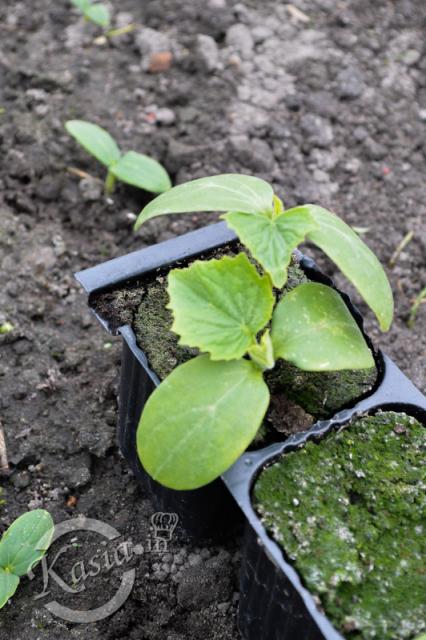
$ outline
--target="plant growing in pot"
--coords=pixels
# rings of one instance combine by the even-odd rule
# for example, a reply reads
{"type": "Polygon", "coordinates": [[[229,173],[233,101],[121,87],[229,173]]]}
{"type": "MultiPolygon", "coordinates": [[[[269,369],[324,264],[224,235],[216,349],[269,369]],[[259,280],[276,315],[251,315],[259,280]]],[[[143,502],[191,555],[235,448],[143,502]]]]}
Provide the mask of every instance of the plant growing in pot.
{"type": "Polygon", "coordinates": [[[312,282],[299,285],[282,297],[292,253],[305,238],[315,244],[329,256],[356,288],[377,317],[382,330],[387,330],[391,323],[393,311],[392,293],[386,276],[378,260],[356,233],[334,214],[316,205],[305,205],[286,210],[267,182],[251,176],[226,174],[196,180],[178,186],[159,196],[144,208],[135,224],[137,228],[145,221],[158,215],[199,211],[220,211],[227,224],[237,235],[244,248],[237,256],[194,262],[188,267],[170,271],[168,278],[169,307],[174,314],[173,330],[180,337],[180,343],[199,350],[200,355],[176,367],[149,397],[141,416],[137,437],[138,452],[143,466],[156,481],[172,489],[191,490],[210,483],[232,465],[246,449],[257,433],[269,404],[270,394],[264,379],[265,372],[273,369],[281,358],[306,371],[328,371],[369,368],[374,364],[373,357],[357,324],[342,299],[330,286],[312,282]]]}

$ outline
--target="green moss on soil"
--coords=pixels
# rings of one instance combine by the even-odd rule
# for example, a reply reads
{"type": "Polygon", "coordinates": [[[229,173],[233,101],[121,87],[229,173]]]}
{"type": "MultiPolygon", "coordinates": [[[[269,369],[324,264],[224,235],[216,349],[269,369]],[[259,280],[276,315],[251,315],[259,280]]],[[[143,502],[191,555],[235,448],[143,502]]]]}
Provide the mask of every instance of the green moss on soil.
{"type": "Polygon", "coordinates": [[[263,471],[254,487],[254,504],[271,534],[281,545],[311,592],[319,597],[326,616],[350,639],[407,640],[426,630],[426,466],[425,462],[426,428],[412,417],[390,411],[359,419],[338,433],[332,433],[318,443],[309,442],[301,449],[287,454],[277,463],[263,471]]]}

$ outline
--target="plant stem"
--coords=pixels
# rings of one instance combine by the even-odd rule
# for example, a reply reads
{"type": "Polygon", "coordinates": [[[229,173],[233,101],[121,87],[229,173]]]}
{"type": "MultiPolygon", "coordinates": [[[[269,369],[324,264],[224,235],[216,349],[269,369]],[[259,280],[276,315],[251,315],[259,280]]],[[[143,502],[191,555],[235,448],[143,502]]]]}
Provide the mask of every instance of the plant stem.
{"type": "Polygon", "coordinates": [[[114,192],[116,180],[116,177],[113,175],[111,171],[108,171],[105,182],[105,193],[106,195],[110,195],[114,192]]]}

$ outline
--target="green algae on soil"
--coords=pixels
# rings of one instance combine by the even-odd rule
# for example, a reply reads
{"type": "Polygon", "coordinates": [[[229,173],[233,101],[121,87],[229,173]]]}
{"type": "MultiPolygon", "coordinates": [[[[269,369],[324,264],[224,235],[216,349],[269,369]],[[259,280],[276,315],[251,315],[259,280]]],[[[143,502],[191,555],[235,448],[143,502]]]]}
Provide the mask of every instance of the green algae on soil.
{"type": "Polygon", "coordinates": [[[333,432],[317,443],[309,442],[300,449],[284,455],[280,461],[267,468],[260,474],[253,491],[254,505],[271,535],[278,541],[310,592],[319,598],[327,616],[344,636],[352,639],[407,640],[426,630],[426,428],[413,418],[401,413],[383,412],[374,416],[359,418],[337,433],[333,432]]]}

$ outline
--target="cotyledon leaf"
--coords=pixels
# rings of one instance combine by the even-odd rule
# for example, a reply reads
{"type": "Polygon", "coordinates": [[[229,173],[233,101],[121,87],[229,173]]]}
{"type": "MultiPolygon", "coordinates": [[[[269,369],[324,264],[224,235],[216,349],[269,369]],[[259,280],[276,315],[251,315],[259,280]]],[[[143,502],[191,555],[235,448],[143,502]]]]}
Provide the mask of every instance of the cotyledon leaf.
{"type": "Polygon", "coordinates": [[[234,463],[253,439],[261,423],[269,403],[269,392],[260,371],[252,362],[243,359],[230,362],[212,362],[207,354],[195,358],[177,367],[150,396],[144,409],[137,432],[137,442],[138,454],[145,469],[155,480],[168,487],[180,490],[194,489],[213,481],[234,463]]]}
{"type": "Polygon", "coordinates": [[[17,576],[21,576],[28,572],[43,556],[50,544],[54,530],[54,524],[49,512],[39,509],[37,509],[24,514],[17,519],[13,523],[4,534],[0,542],[0,566],[17,576]]]}
{"type": "Polygon", "coordinates": [[[168,291],[170,298],[169,308],[173,311],[173,322],[172,329],[180,338],[179,344],[197,348],[211,354],[212,360],[228,360],[241,358],[256,341],[256,335],[267,323],[271,318],[274,302],[274,298],[271,285],[267,276],[260,276],[245,254],[241,253],[235,257],[225,256],[218,260],[196,261],[186,268],[173,270],[169,273],[168,284],[168,291]]]}
{"type": "Polygon", "coordinates": [[[374,359],[357,324],[340,296],[334,289],[320,283],[307,283],[300,285],[283,297],[274,310],[271,332],[275,358],[283,358],[301,369],[309,371],[330,371],[346,369],[362,369],[374,366],[374,359]]]}
{"type": "Polygon", "coordinates": [[[115,141],[109,133],[98,125],[88,122],[79,120],[66,121],[65,128],[77,141],[82,146],[101,163],[108,167],[110,167],[120,159],[121,155],[120,151],[115,141]]]}
{"type": "Polygon", "coordinates": [[[86,18],[90,20],[96,24],[104,28],[108,27],[110,22],[110,16],[109,11],[107,7],[101,3],[97,3],[95,4],[90,4],[84,11],[86,18]]]}
{"type": "Polygon", "coordinates": [[[166,191],[171,188],[171,181],[166,171],[160,163],[146,155],[131,151],[124,154],[115,165],[111,167],[111,173],[120,180],[126,183],[154,193],[161,193],[166,191]]]}
{"type": "Polygon", "coordinates": [[[331,258],[343,273],[352,283],[378,318],[381,329],[387,331],[391,325],[393,314],[393,300],[392,291],[386,273],[375,255],[360,238],[349,226],[333,213],[315,205],[304,205],[318,224],[318,228],[307,233],[307,238],[315,244],[331,258]]]}
{"type": "Polygon", "coordinates": [[[135,229],[139,228],[142,223],[155,216],[176,213],[207,211],[240,211],[250,213],[272,213],[273,207],[273,189],[267,182],[252,176],[236,174],[222,174],[214,176],[197,179],[174,187],[167,192],[157,197],[142,210],[135,224],[135,229]]]}
{"type": "Polygon", "coordinates": [[[248,214],[241,212],[229,212],[221,216],[227,223],[229,227],[235,231],[241,241],[250,251],[253,256],[270,276],[275,287],[282,288],[287,281],[287,271],[291,258],[292,251],[304,240],[307,233],[319,227],[309,212],[303,207],[296,207],[272,217],[256,214],[248,214]]]}
{"type": "Polygon", "coordinates": [[[2,568],[0,568],[0,610],[14,594],[18,586],[20,581],[19,577],[9,572],[2,568]]]}

